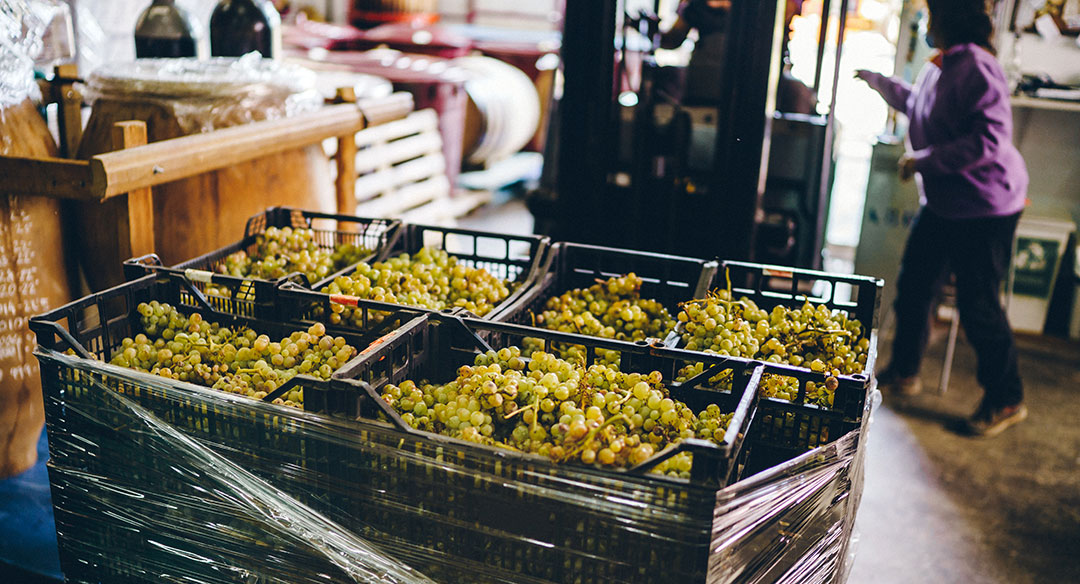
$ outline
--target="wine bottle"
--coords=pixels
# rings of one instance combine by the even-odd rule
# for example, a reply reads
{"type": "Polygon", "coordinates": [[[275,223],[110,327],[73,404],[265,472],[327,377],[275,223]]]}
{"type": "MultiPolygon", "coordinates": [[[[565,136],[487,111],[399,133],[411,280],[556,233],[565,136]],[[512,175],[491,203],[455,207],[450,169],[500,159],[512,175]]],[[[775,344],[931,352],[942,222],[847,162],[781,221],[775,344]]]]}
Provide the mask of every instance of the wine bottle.
{"type": "Polygon", "coordinates": [[[154,0],[141,14],[135,27],[135,46],[137,58],[171,57],[197,57],[199,52],[199,37],[198,28],[192,18],[183,8],[176,6],[174,0],[154,0]]]}
{"type": "Polygon", "coordinates": [[[211,55],[216,56],[234,57],[257,51],[265,58],[278,58],[281,52],[281,28],[280,16],[269,0],[221,0],[214,9],[210,22],[210,33],[211,55]]]}

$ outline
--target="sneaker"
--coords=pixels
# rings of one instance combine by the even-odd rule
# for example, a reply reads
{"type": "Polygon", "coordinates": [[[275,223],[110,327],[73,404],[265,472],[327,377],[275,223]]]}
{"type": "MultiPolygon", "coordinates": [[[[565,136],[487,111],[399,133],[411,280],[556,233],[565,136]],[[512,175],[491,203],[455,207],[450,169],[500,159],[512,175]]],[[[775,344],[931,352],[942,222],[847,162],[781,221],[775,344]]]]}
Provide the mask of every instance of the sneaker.
{"type": "Polygon", "coordinates": [[[1021,403],[1016,405],[997,408],[990,408],[982,406],[966,421],[966,429],[971,435],[985,437],[996,436],[1009,427],[1026,419],[1028,413],[1025,405],[1021,403]]]}
{"type": "Polygon", "coordinates": [[[922,392],[922,382],[918,375],[903,377],[896,374],[891,370],[887,368],[881,373],[877,377],[880,390],[884,393],[906,396],[912,396],[917,395],[922,392]]]}

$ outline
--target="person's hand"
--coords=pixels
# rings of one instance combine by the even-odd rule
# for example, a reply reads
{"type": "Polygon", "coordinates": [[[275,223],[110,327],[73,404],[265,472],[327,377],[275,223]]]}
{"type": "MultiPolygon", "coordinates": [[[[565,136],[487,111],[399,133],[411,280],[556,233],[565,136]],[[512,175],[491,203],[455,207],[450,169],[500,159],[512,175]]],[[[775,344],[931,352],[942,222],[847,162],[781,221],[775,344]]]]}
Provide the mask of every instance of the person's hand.
{"type": "Polygon", "coordinates": [[[899,177],[902,182],[907,182],[913,177],[916,171],[915,166],[916,159],[905,153],[900,159],[898,163],[898,171],[899,177]]]}
{"type": "Polygon", "coordinates": [[[868,83],[870,82],[870,78],[877,74],[874,72],[864,69],[859,69],[854,72],[854,77],[868,83]]]}
{"type": "Polygon", "coordinates": [[[659,33],[659,17],[654,13],[646,9],[640,9],[636,15],[626,13],[625,18],[628,25],[647,37],[652,38],[659,33]]]}

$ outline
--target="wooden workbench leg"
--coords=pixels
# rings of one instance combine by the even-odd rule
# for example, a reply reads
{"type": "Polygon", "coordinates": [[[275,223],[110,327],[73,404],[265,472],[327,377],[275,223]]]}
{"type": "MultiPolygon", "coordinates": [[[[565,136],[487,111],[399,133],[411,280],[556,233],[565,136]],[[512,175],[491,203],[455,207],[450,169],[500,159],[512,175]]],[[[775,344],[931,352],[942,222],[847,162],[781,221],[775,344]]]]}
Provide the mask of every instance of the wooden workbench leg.
{"type": "MultiPolygon", "coordinates": [[[[357,204],[355,190],[355,186],[357,178],[356,169],[356,157],[357,153],[356,136],[354,132],[337,138],[337,151],[335,155],[337,173],[335,185],[338,214],[355,215],[357,204]]],[[[355,90],[351,87],[338,88],[335,101],[341,103],[356,103],[355,90]]]]}
{"type": "MultiPolygon", "coordinates": [[[[119,213],[117,225],[121,255],[128,258],[153,253],[155,249],[155,242],[153,197],[151,189],[147,187],[129,192],[126,197],[126,213],[119,213]]],[[[112,144],[114,150],[130,148],[145,145],[147,141],[147,125],[141,121],[126,121],[114,124],[112,131],[112,144]]]]}
{"type": "Polygon", "coordinates": [[[78,67],[74,64],[62,64],[54,68],[53,95],[52,100],[58,104],[58,123],[60,138],[60,153],[62,157],[71,158],[76,157],[82,134],[82,95],[74,86],[75,81],[78,77],[78,67]]]}

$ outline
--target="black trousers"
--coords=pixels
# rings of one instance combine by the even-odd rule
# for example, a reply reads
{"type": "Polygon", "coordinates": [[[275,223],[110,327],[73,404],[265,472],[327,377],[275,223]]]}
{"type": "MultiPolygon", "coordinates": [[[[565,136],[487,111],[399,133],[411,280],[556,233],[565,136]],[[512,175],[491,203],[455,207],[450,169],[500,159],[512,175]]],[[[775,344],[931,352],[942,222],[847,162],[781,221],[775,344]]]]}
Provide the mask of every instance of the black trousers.
{"type": "Polygon", "coordinates": [[[902,258],[895,303],[896,327],[890,368],[898,375],[906,377],[917,374],[929,336],[931,310],[935,298],[950,270],[954,274],[960,322],[977,355],[977,380],[984,389],[986,406],[999,407],[1015,405],[1022,401],[1023,393],[1012,332],[1000,300],[1001,283],[1011,260],[1013,239],[1020,214],[1008,216],[957,220],[944,218],[923,207],[913,223],[902,258]]]}

